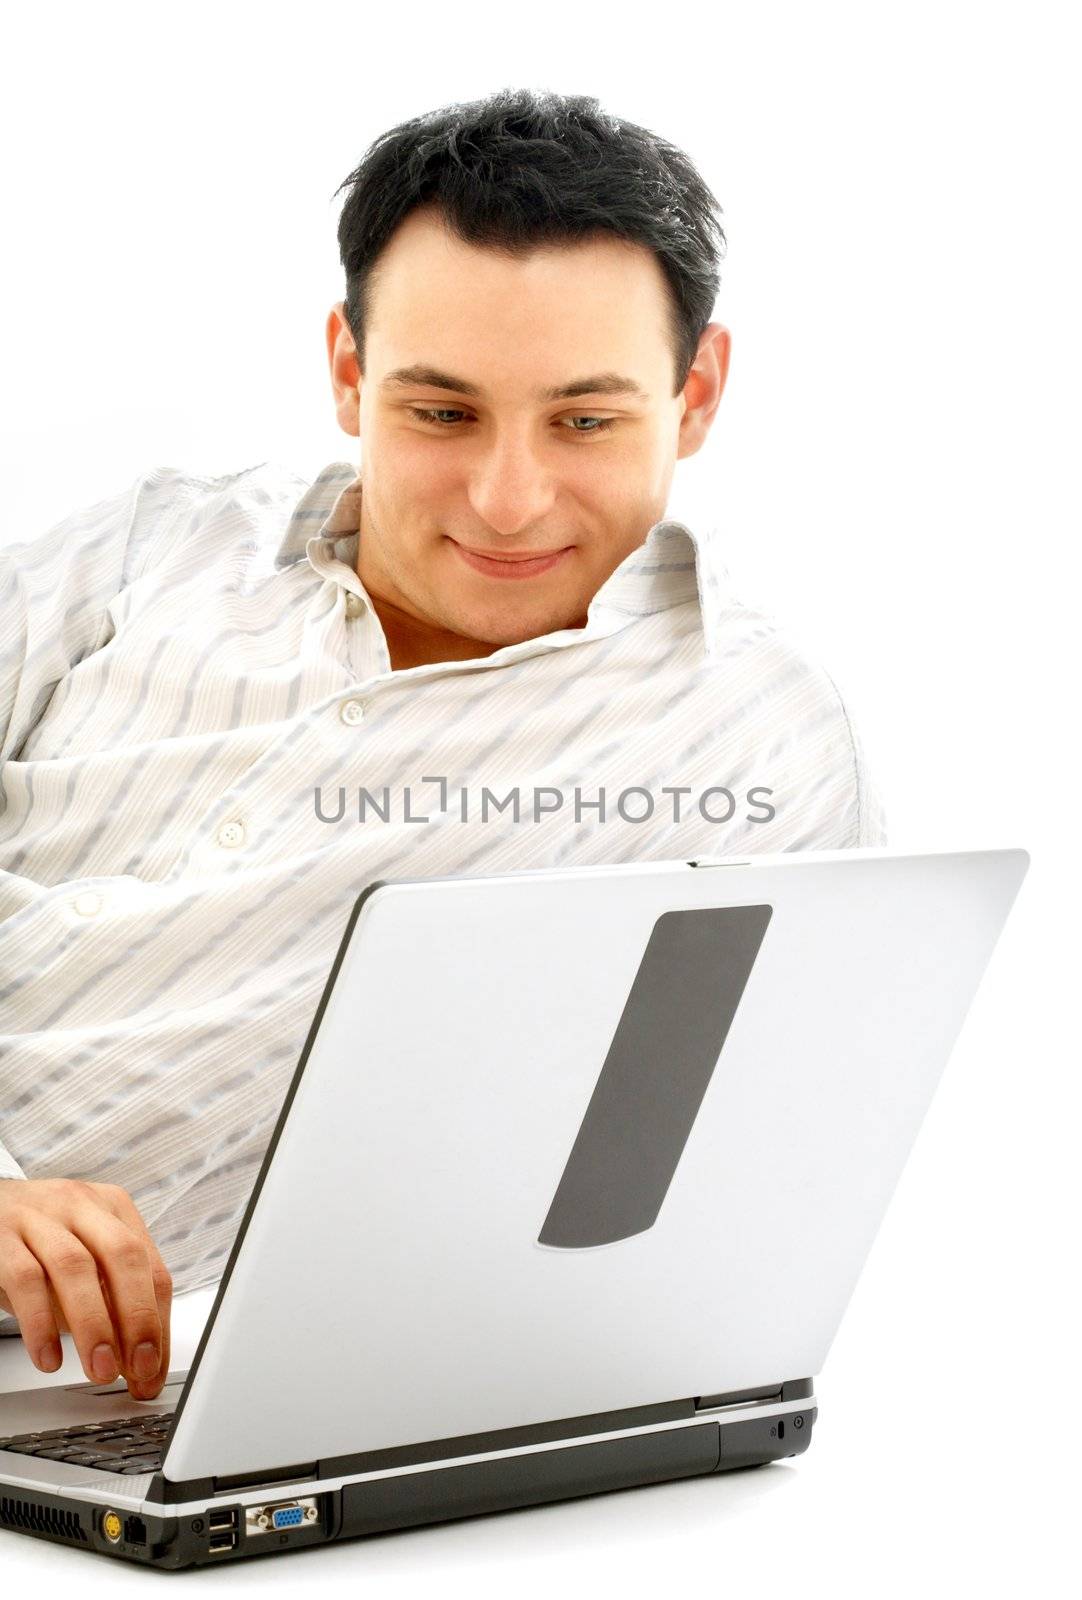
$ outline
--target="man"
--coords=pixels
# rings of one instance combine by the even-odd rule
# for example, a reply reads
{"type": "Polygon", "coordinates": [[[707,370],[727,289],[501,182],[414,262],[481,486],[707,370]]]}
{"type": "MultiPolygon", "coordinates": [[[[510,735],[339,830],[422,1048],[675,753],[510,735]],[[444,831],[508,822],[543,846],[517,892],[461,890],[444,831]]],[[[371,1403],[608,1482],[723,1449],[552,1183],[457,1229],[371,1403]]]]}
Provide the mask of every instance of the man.
{"type": "Polygon", "coordinates": [[[0,733],[5,808],[0,824],[0,1309],[15,1316],[32,1359],[45,1371],[60,1365],[58,1334],[70,1328],[86,1375],[153,1398],[168,1373],[170,1293],[220,1276],[353,900],[373,878],[883,843],[882,811],[831,678],[732,593],[713,542],[663,515],[676,462],[704,445],[727,377],[730,334],[711,320],[722,235],[709,189],[680,151],[584,98],[507,92],[408,122],[378,139],[352,177],[338,232],[348,294],[329,314],[326,340],[339,425],[361,446],[360,469],[336,462],[309,486],[267,464],[214,480],[164,468],[4,555],[0,733]]]}

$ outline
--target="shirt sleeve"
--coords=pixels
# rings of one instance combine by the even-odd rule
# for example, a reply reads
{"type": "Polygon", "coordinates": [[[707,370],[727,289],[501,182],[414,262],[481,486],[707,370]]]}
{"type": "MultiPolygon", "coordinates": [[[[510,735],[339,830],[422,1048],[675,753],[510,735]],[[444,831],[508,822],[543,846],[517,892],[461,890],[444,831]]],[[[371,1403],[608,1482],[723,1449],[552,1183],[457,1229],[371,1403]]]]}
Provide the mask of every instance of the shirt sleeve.
{"type": "MultiPolygon", "coordinates": [[[[70,669],[104,643],[111,633],[108,605],[129,580],[139,544],[139,519],[149,492],[161,473],[144,475],[123,491],[80,510],[30,540],[5,543],[0,549],[0,762],[15,756],[39,719],[56,687],[70,669]]],[[[0,804],[3,798],[0,766],[0,804]]]]}
{"type": "Polygon", "coordinates": [[[869,769],[862,739],[845,702],[839,694],[846,720],[852,752],[856,802],[856,828],[851,847],[883,846],[887,844],[887,822],[884,802],[878,783],[869,769]]]}
{"type": "Polygon", "coordinates": [[[860,812],[858,844],[862,846],[886,846],[888,842],[886,809],[878,784],[865,765],[859,740],[854,732],[855,755],[857,763],[860,812]]]}
{"type": "MultiPolygon", "coordinates": [[[[5,809],[4,764],[16,758],[63,678],[76,664],[108,642],[114,632],[110,604],[141,570],[158,520],[154,513],[179,476],[173,468],[159,468],[142,475],[125,489],[76,512],[29,540],[7,542],[0,549],[0,816],[5,809]]],[[[0,1121],[0,1178],[27,1178],[3,1143],[0,1121]]]]}

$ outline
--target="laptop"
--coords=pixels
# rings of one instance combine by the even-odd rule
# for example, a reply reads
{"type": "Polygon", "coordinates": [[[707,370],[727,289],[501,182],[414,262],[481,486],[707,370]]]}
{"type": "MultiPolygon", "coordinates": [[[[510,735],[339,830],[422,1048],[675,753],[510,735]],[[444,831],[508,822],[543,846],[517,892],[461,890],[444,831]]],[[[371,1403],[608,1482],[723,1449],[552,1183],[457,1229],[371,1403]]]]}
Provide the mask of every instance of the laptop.
{"type": "Polygon", "coordinates": [[[390,1529],[768,1463],[806,1451],[818,1417],[814,1383],[1030,860],[1021,848],[910,854],[875,848],[374,882],[357,897],[190,1369],[174,1373],[154,1401],[135,1402],[124,1385],[67,1384],[0,1395],[0,1528],[165,1569],[235,1562],[390,1529]]]}

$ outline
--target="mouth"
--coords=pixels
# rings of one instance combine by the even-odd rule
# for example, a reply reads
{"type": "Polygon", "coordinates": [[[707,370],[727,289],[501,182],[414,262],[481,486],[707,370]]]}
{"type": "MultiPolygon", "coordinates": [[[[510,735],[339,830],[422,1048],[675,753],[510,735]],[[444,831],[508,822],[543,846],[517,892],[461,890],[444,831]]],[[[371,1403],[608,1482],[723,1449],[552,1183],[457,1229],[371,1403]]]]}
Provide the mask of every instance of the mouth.
{"type": "Polygon", "coordinates": [[[572,546],[553,551],[542,552],[535,554],[528,552],[501,552],[497,556],[471,549],[451,540],[463,561],[474,570],[491,577],[510,579],[523,579],[550,571],[572,551],[572,546]]]}

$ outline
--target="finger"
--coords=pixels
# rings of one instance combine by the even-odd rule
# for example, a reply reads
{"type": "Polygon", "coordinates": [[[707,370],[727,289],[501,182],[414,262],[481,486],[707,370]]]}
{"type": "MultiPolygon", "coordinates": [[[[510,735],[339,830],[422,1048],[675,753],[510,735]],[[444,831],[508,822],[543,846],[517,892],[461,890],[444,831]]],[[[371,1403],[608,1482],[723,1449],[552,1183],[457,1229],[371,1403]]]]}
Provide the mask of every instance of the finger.
{"type": "Polygon", "coordinates": [[[18,1235],[7,1231],[0,1241],[0,1276],[6,1289],[0,1300],[10,1312],[18,1318],[21,1337],[31,1359],[40,1370],[52,1373],[62,1365],[62,1351],[46,1273],[37,1259],[18,1235]]]}
{"type": "MultiPolygon", "coordinates": [[[[155,1374],[152,1379],[141,1379],[131,1369],[127,1361],[121,1360],[121,1371],[132,1397],[141,1400],[154,1399],[164,1385],[163,1365],[168,1359],[168,1332],[166,1328],[163,1332],[163,1353],[155,1374]]],[[[115,1310],[111,1305],[111,1299],[107,1283],[103,1283],[103,1291],[106,1303],[110,1308],[115,1327],[118,1319],[115,1310]]]]}
{"type": "MultiPolygon", "coordinates": [[[[51,1284],[49,1290],[54,1315],[60,1335],[68,1334],[72,1331],[68,1325],[67,1320],[53,1290],[51,1284]]],[[[112,1310],[108,1303],[104,1280],[99,1271],[99,1280],[107,1306],[110,1312],[110,1318],[112,1321],[112,1310]]]]}
{"type": "Polygon", "coordinates": [[[129,1385],[134,1381],[140,1389],[154,1379],[160,1369],[163,1338],[160,1318],[145,1233],[134,1229],[94,1198],[89,1203],[72,1206],[67,1223],[93,1257],[100,1275],[106,1282],[120,1366],[129,1385]]]}
{"type": "Polygon", "coordinates": [[[22,1220],[22,1240],[44,1271],[72,1335],[85,1373],[95,1383],[113,1382],[119,1373],[117,1336],[101,1290],[97,1263],[83,1241],[62,1224],[40,1212],[28,1212],[22,1220]]]}
{"type": "Polygon", "coordinates": [[[103,1201],[118,1217],[143,1238],[147,1250],[161,1328],[161,1345],[158,1369],[150,1379],[141,1380],[129,1378],[130,1391],[138,1398],[152,1398],[159,1393],[168,1376],[171,1350],[170,1326],[173,1289],[171,1276],[157,1247],[138,1210],[127,1191],[116,1185],[99,1185],[103,1201]]]}

